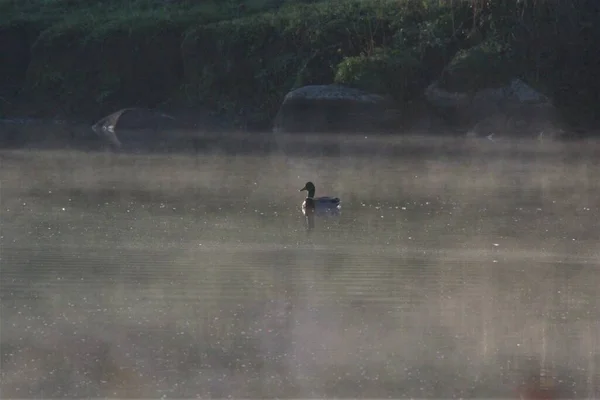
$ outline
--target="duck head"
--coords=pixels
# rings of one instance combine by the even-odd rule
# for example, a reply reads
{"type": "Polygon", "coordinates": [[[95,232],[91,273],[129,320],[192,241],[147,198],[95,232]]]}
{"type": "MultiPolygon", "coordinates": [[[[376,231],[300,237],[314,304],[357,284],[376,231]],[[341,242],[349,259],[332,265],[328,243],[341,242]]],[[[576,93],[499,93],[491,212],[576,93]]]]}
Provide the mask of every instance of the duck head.
{"type": "Polygon", "coordinates": [[[311,182],[307,182],[305,185],[300,191],[308,191],[308,196],[306,196],[311,198],[314,197],[315,193],[315,185],[311,182]]]}

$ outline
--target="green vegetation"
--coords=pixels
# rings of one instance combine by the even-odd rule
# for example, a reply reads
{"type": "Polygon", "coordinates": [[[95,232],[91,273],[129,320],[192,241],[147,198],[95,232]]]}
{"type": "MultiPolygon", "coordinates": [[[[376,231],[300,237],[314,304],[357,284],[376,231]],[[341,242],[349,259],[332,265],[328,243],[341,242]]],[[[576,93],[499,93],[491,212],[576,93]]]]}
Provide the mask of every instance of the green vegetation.
{"type": "Polygon", "coordinates": [[[358,88],[368,91],[390,94],[400,101],[409,101],[417,97],[425,82],[420,79],[420,64],[410,50],[383,49],[379,48],[370,55],[361,54],[355,57],[347,57],[339,63],[336,69],[335,82],[341,84],[358,88]]]}
{"type": "Polygon", "coordinates": [[[261,127],[269,125],[287,91],[299,86],[337,82],[389,95],[401,102],[417,101],[424,87],[439,77],[442,85],[451,90],[474,90],[483,86],[500,84],[512,77],[521,77],[533,86],[543,88],[572,119],[592,116],[597,105],[600,82],[595,78],[600,56],[595,47],[600,35],[600,26],[594,19],[597,6],[592,0],[515,1],[351,0],[294,1],[290,0],[132,0],[128,1],[56,0],[0,0],[0,44],[12,56],[0,65],[0,113],[12,113],[76,115],[95,118],[124,106],[173,107],[204,106],[248,124],[261,127]]]}

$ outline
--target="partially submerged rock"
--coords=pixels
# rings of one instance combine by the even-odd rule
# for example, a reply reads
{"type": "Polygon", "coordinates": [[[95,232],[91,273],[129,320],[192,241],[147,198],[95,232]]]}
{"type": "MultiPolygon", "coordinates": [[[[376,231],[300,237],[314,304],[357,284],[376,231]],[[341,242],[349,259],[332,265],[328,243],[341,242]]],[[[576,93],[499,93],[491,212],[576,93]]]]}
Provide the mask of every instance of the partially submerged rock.
{"type": "Polygon", "coordinates": [[[556,123],[557,111],[548,97],[535,90],[519,79],[512,79],[505,86],[496,88],[485,88],[471,93],[463,92],[449,92],[439,87],[437,82],[432,83],[425,91],[425,99],[440,113],[453,122],[465,127],[475,133],[488,135],[495,132],[502,134],[538,134],[556,123]]]}
{"type": "Polygon", "coordinates": [[[274,131],[283,133],[306,132],[335,132],[388,131],[398,127],[400,120],[400,111],[390,99],[380,95],[368,93],[361,90],[340,85],[312,85],[299,88],[290,92],[286,95],[275,120],[274,131]]]}
{"type": "Polygon", "coordinates": [[[113,113],[100,120],[91,127],[97,134],[114,147],[119,149],[140,151],[153,150],[167,150],[171,151],[184,149],[197,151],[202,145],[202,137],[208,132],[222,132],[230,127],[229,122],[215,115],[205,108],[199,107],[191,107],[189,108],[179,109],[172,114],[156,110],[141,108],[126,108],[113,113]]]}
{"type": "MultiPolygon", "coordinates": [[[[113,113],[103,118],[91,127],[96,133],[118,148],[122,148],[122,142],[119,138],[118,133],[125,131],[142,131],[146,133],[156,133],[163,130],[180,128],[178,121],[173,117],[164,113],[148,109],[140,108],[126,108],[113,113]]],[[[152,140],[152,137],[145,136],[147,140],[152,140]]]]}

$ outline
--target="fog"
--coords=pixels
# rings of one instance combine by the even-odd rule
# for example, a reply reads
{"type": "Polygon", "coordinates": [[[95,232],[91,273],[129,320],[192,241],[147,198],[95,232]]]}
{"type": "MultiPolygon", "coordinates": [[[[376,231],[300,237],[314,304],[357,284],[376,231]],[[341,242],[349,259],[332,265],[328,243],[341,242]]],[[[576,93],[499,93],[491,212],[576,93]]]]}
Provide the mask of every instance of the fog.
{"type": "Polygon", "coordinates": [[[63,150],[5,150],[0,152],[1,264],[1,394],[3,398],[68,397],[156,398],[228,397],[477,398],[518,397],[517,389],[535,375],[565,398],[600,397],[600,359],[599,238],[600,198],[598,143],[472,139],[404,138],[335,135],[323,139],[315,136],[277,137],[270,146],[244,144],[208,147],[179,153],[141,154],[63,150]],[[306,231],[300,209],[305,181],[315,182],[317,194],[341,197],[341,217],[317,220],[313,232],[306,231]]]}

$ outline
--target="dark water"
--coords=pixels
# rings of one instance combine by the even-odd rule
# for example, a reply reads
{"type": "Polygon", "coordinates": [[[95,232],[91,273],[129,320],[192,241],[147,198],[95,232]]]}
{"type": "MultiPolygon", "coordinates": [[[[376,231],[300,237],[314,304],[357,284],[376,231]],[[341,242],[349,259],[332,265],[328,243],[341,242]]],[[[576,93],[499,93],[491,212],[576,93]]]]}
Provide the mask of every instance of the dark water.
{"type": "Polygon", "coordinates": [[[532,376],[540,376],[563,397],[600,397],[600,346],[599,249],[600,191],[596,146],[527,144],[503,147],[485,142],[451,144],[427,156],[426,151],[400,157],[385,152],[387,144],[383,141],[377,157],[342,152],[336,157],[313,156],[151,155],[126,155],[17,151],[1,153],[1,325],[2,397],[225,398],[321,397],[384,398],[516,397],[517,389],[532,376]],[[304,195],[298,191],[308,179],[316,183],[318,195],[336,195],[342,199],[342,216],[336,220],[320,220],[308,236],[299,210],[304,195]]]}

